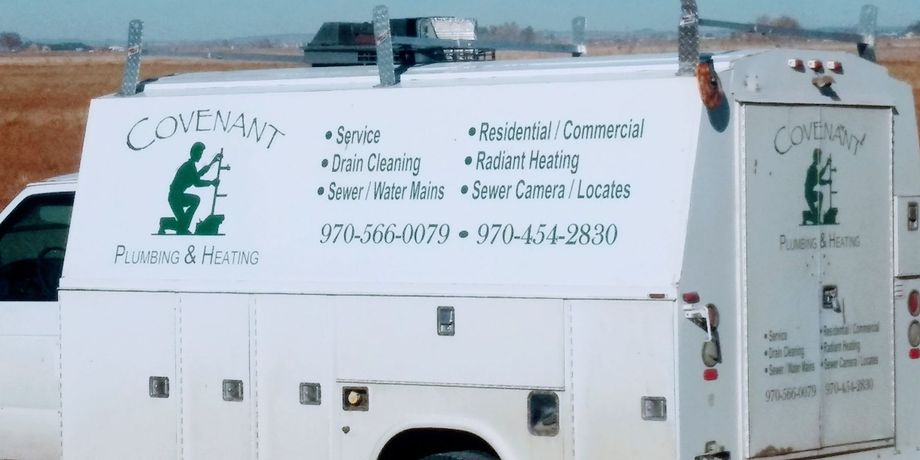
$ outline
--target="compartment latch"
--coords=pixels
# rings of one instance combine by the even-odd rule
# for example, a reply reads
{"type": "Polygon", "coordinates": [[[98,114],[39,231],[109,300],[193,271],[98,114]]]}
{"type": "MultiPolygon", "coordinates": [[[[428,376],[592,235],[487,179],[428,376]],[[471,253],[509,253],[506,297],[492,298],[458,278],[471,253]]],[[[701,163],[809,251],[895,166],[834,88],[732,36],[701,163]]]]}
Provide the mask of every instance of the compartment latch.
{"type": "Polygon", "coordinates": [[[453,306],[439,306],[437,309],[437,332],[439,336],[451,336],[455,335],[455,311],[453,306]]]}
{"type": "Polygon", "coordinates": [[[908,202],[907,213],[907,231],[917,231],[920,227],[920,216],[918,216],[918,202],[908,202]]]}

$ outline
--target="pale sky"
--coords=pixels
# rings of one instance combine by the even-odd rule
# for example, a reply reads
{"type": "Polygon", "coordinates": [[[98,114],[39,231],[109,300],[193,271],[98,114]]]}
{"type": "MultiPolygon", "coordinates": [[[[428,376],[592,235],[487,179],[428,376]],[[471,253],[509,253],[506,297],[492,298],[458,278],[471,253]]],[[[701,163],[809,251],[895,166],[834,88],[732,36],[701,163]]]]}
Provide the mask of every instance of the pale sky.
{"type": "MultiPolygon", "coordinates": [[[[18,32],[27,40],[50,38],[70,38],[88,40],[125,40],[129,20],[137,18],[145,22],[145,40],[198,39],[217,39],[288,33],[313,33],[323,21],[369,21],[373,7],[378,4],[389,5],[391,17],[450,15],[476,18],[481,26],[512,22],[542,30],[568,31],[571,17],[586,15],[588,30],[631,31],[646,28],[661,30],[676,29],[680,0],[324,0],[148,0],[136,1],[114,0],[0,0],[0,31],[18,32]]],[[[698,0],[702,17],[747,22],[763,14],[774,16],[786,14],[796,17],[804,27],[843,26],[857,24],[861,5],[867,1],[841,0],[698,0]]],[[[879,7],[879,26],[905,26],[920,20],[920,0],[874,0],[879,7]]]]}

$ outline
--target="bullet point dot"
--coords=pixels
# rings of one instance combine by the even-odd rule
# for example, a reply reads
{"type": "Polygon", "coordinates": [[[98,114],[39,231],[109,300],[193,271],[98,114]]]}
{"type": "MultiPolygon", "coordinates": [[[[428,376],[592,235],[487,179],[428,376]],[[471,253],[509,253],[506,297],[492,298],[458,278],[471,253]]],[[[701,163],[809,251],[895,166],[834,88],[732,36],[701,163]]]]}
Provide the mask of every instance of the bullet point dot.
{"type": "Polygon", "coordinates": [[[764,356],[768,356],[768,352],[766,351],[764,351],[764,356]]]}
{"type": "Polygon", "coordinates": [[[322,167],[324,168],[328,166],[328,159],[323,159],[321,163],[322,167]]]}
{"type": "Polygon", "coordinates": [[[469,234],[466,230],[459,232],[460,239],[461,238],[467,238],[469,234]]]}
{"type": "Polygon", "coordinates": [[[474,127],[470,127],[468,132],[469,136],[474,136],[476,133],[476,129],[474,127]]]}
{"type": "Polygon", "coordinates": [[[324,187],[319,187],[317,191],[317,194],[321,196],[324,194],[324,187]]]}
{"type": "Polygon", "coordinates": [[[765,368],[764,371],[765,373],[769,373],[767,368],[765,368]]]}
{"type": "Polygon", "coordinates": [[[472,162],[472,158],[471,156],[467,156],[465,159],[465,163],[466,165],[470,165],[472,162]]]}
{"type": "Polygon", "coordinates": [[[462,194],[466,194],[468,191],[468,186],[464,185],[461,188],[461,192],[462,194]]]}
{"type": "Polygon", "coordinates": [[[328,131],[325,133],[325,137],[327,140],[331,139],[332,135],[332,132],[330,131],[328,131]]]}

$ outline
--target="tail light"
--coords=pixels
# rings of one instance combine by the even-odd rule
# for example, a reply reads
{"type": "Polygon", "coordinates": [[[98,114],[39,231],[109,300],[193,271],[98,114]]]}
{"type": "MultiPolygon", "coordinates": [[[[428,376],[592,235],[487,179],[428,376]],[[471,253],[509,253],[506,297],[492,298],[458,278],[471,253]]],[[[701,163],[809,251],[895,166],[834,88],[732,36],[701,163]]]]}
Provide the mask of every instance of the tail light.
{"type": "Polygon", "coordinates": [[[916,348],[920,345],[920,322],[915,320],[910,323],[908,331],[908,335],[909,343],[911,347],[916,348]]]}
{"type": "Polygon", "coordinates": [[[713,381],[718,379],[718,370],[714,368],[708,368],[704,370],[703,375],[703,379],[706,381],[713,381]]]}
{"type": "Polygon", "coordinates": [[[700,301],[700,297],[698,293],[696,292],[685,292],[687,293],[683,293],[682,298],[685,303],[690,304],[695,304],[699,302],[700,301]]]}
{"type": "Polygon", "coordinates": [[[907,307],[910,315],[915,317],[920,315],[920,294],[917,290],[913,290],[909,293],[907,307]]]}

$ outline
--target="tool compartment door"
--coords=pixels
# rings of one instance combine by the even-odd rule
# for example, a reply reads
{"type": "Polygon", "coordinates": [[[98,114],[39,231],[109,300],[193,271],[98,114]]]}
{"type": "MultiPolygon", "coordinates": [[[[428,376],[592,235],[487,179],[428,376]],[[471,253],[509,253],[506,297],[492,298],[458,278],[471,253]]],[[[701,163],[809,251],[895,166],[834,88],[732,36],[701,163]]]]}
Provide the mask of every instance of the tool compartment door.
{"type": "Polygon", "coordinates": [[[763,457],[804,452],[828,454],[894,444],[892,339],[891,152],[892,121],[890,108],[759,105],[743,105],[742,196],[747,364],[748,457],[763,457]]]}
{"type": "Polygon", "coordinates": [[[245,295],[223,294],[182,294],[179,315],[181,375],[182,433],[182,457],[190,459],[220,459],[225,460],[254,458],[253,400],[255,395],[250,374],[253,366],[250,354],[251,297],[245,295]]]}

